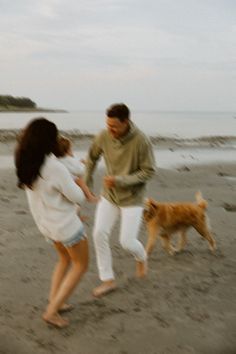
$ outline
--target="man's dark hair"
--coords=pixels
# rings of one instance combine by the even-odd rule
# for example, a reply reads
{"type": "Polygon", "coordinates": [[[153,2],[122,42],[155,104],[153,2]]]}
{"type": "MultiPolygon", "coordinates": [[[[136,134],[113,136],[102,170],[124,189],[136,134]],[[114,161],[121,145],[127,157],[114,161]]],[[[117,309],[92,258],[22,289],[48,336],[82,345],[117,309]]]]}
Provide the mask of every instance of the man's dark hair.
{"type": "Polygon", "coordinates": [[[124,121],[128,119],[129,119],[130,113],[129,109],[125,104],[121,103],[117,104],[114,104],[109,107],[106,112],[107,116],[107,117],[112,118],[116,118],[120,120],[120,121],[124,121]]]}

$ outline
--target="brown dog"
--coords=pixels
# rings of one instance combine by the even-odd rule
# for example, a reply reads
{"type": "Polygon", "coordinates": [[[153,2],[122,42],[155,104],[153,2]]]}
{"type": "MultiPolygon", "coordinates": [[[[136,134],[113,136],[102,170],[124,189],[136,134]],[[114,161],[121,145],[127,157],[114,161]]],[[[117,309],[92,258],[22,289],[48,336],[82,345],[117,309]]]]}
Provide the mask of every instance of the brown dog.
{"type": "Polygon", "coordinates": [[[196,195],[196,203],[185,202],[167,203],[160,203],[151,199],[147,199],[144,212],[144,218],[148,232],[148,239],[146,249],[148,256],[152,251],[157,237],[160,236],[164,247],[168,253],[172,255],[177,251],[182,251],[186,243],[186,232],[188,228],[193,227],[204,238],[209,242],[209,246],[212,252],[215,250],[216,246],[215,241],[209,229],[208,219],[205,210],[207,206],[207,201],[203,199],[201,194],[199,191],[196,195]],[[171,234],[176,233],[177,231],[180,235],[178,247],[176,250],[171,244],[170,241],[171,234]]]}

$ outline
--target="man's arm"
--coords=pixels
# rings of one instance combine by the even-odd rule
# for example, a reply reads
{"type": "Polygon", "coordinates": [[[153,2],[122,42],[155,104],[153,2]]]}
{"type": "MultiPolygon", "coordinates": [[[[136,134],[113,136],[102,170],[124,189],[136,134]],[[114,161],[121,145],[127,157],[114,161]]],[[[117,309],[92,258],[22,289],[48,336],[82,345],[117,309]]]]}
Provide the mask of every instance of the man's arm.
{"type": "Polygon", "coordinates": [[[121,176],[114,176],[115,180],[115,182],[114,180],[116,186],[124,187],[128,187],[134,185],[142,183],[144,183],[148,180],[155,174],[156,170],[155,160],[151,143],[147,137],[142,143],[139,153],[139,166],[138,170],[134,173],[129,175],[121,176]]]}
{"type": "Polygon", "coordinates": [[[86,159],[84,180],[87,185],[91,188],[93,187],[93,175],[97,162],[99,159],[102,153],[101,142],[101,134],[99,134],[99,135],[95,137],[93,142],[89,149],[89,151],[86,159]]]}

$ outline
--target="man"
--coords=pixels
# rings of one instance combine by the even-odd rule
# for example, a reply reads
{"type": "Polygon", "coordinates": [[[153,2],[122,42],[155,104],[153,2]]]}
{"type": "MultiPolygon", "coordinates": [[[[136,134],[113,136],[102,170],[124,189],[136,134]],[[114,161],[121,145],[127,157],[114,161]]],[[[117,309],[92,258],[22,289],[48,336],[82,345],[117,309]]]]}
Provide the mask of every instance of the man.
{"type": "Polygon", "coordinates": [[[120,242],[123,248],[133,254],[136,260],[136,275],[141,278],[145,276],[147,272],[146,252],[138,237],[139,230],[142,218],[143,207],[142,206],[146,183],[153,175],[155,171],[155,165],[153,153],[150,141],[133,123],[130,119],[130,113],[128,107],[123,104],[115,104],[107,109],[107,117],[106,119],[107,129],[102,131],[96,136],[92,145],[89,150],[86,165],[85,181],[89,186],[93,181],[92,176],[98,159],[103,156],[106,167],[106,175],[103,179],[103,190],[101,199],[98,204],[96,212],[93,236],[99,274],[102,284],[93,290],[94,296],[98,297],[106,294],[116,288],[115,278],[112,266],[112,260],[111,251],[109,245],[109,238],[115,222],[120,215],[121,219],[120,242]]]}

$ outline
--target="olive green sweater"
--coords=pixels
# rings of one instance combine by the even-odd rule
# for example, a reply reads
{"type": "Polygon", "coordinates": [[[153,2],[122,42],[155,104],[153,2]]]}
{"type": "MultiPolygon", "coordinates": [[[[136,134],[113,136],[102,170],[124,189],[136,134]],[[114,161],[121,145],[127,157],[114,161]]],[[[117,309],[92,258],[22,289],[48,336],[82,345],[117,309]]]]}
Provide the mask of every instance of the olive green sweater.
{"type": "Polygon", "coordinates": [[[97,162],[102,155],[104,159],[106,167],[106,174],[109,175],[115,176],[115,187],[111,189],[107,189],[104,185],[103,188],[102,195],[108,200],[113,203],[120,206],[142,205],[143,201],[146,183],[153,175],[155,172],[155,161],[150,140],[130,121],[130,130],[125,136],[119,139],[114,139],[107,130],[104,130],[96,136],[89,150],[86,166],[85,179],[86,183],[90,186],[94,185],[92,176],[97,162]]]}

